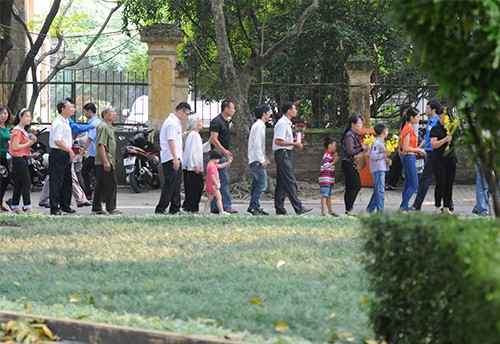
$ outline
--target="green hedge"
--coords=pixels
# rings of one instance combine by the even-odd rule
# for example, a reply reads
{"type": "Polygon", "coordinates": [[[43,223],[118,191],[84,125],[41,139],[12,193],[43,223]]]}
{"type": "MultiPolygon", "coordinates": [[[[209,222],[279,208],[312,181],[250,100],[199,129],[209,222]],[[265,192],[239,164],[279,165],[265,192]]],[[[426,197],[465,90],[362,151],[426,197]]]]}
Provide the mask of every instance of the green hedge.
{"type": "Polygon", "coordinates": [[[390,212],[361,218],[368,236],[365,247],[368,255],[368,269],[370,276],[370,288],[374,295],[370,308],[370,316],[376,335],[390,343],[482,343],[500,343],[500,224],[499,220],[483,219],[462,219],[452,216],[434,216],[419,214],[401,215],[390,212]]]}

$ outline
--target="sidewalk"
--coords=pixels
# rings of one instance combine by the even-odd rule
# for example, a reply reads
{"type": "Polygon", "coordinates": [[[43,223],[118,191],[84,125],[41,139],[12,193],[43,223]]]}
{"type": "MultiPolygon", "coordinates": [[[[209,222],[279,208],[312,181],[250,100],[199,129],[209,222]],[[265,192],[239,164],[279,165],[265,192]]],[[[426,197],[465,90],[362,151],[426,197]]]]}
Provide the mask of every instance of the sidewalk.
{"type": "MultiPolygon", "coordinates": [[[[153,214],[161,193],[161,189],[155,190],[145,188],[143,192],[138,194],[133,193],[129,187],[125,186],[118,189],[117,202],[117,207],[126,214],[133,215],[153,214]]],[[[471,212],[475,204],[475,185],[455,185],[453,190],[454,196],[455,214],[462,216],[472,216],[471,212]]],[[[401,200],[401,187],[394,191],[386,191],[385,198],[385,207],[387,211],[397,211],[401,200]]],[[[358,213],[364,211],[370,199],[372,192],[372,188],[362,188],[356,200],[354,210],[358,213]]],[[[422,211],[426,213],[434,213],[434,186],[431,186],[428,192],[422,207],[422,211]]],[[[303,206],[314,209],[306,215],[321,215],[320,199],[315,200],[303,200],[303,206]]],[[[250,215],[246,210],[248,207],[248,200],[233,200],[233,208],[243,215],[250,215]]],[[[35,210],[43,214],[50,214],[49,209],[38,207],[38,201],[40,193],[40,189],[36,189],[32,194],[32,203],[35,210]]],[[[333,207],[335,212],[339,214],[344,214],[343,195],[336,194],[333,199],[333,207]]],[[[72,207],[77,211],[74,215],[84,215],[91,214],[91,207],[77,208],[72,198],[72,207]]],[[[263,208],[271,214],[275,215],[273,201],[263,201],[261,203],[263,208]]],[[[295,214],[287,198],[284,203],[289,214],[295,214]]],[[[8,189],[6,194],[5,199],[10,198],[12,189],[8,189]]],[[[203,196],[200,208],[202,213],[204,198],[203,196]]]]}

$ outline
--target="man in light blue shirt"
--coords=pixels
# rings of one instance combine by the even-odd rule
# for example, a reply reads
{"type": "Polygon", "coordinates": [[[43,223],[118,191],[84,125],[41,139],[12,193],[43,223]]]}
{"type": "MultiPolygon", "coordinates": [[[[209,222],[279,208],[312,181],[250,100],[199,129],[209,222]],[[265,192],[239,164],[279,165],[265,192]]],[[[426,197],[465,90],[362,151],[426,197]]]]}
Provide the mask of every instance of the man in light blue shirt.
{"type": "Polygon", "coordinates": [[[101,122],[101,121],[97,115],[97,111],[96,106],[92,103],[88,103],[83,106],[84,114],[88,121],[88,125],[92,127],[88,132],[88,136],[83,148],[80,153],[80,159],[82,159],[84,153],[88,150],[88,156],[83,162],[82,167],[81,174],[83,178],[83,189],[88,200],[92,200],[92,194],[93,192],[91,184],[91,178],[92,174],[95,174],[95,161],[96,151],[95,140],[97,131],[96,127],[97,128],[101,122]]]}
{"type": "Polygon", "coordinates": [[[420,179],[418,191],[412,207],[412,210],[420,211],[423,202],[427,193],[429,186],[432,181],[434,173],[433,170],[433,160],[432,156],[433,150],[430,140],[430,133],[432,128],[438,124],[438,114],[444,110],[439,102],[435,101],[430,101],[426,106],[425,112],[428,119],[425,136],[419,147],[423,147],[426,152],[426,159],[423,171],[420,179]]]}

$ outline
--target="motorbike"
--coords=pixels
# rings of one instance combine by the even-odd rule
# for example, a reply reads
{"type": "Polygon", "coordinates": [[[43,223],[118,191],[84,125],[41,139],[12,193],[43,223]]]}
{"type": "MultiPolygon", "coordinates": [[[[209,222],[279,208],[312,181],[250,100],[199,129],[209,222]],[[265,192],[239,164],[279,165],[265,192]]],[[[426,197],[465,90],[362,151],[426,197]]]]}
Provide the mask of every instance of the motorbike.
{"type": "MultiPolygon", "coordinates": [[[[49,155],[47,152],[47,148],[45,144],[37,140],[31,147],[31,155],[28,167],[30,172],[31,177],[32,189],[35,187],[43,187],[45,179],[48,174],[48,167],[49,155]]],[[[33,131],[31,134],[36,136],[37,138],[48,128],[42,128],[42,129],[33,131]]],[[[10,172],[12,176],[12,161],[10,156],[8,153],[7,158],[10,172]]],[[[9,184],[14,187],[14,178],[10,178],[9,184]]]]}
{"type": "Polygon", "coordinates": [[[149,130],[145,129],[134,134],[129,140],[128,144],[122,148],[123,158],[123,162],[125,169],[127,182],[135,193],[140,193],[146,184],[155,189],[159,188],[161,184],[159,176],[158,167],[160,161],[155,147],[153,143],[147,140],[148,135],[153,131],[153,129],[149,130]]]}

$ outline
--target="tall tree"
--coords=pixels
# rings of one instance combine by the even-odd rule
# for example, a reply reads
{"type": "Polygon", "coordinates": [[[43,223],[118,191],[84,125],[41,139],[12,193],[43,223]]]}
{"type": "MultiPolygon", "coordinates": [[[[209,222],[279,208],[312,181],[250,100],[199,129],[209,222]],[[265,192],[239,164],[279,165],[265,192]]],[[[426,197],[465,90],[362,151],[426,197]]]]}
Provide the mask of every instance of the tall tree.
{"type": "Polygon", "coordinates": [[[14,0],[2,0],[0,3],[0,65],[2,64],[8,53],[12,49],[14,45],[11,37],[12,9],[14,4],[14,0]]]}
{"type": "Polygon", "coordinates": [[[495,215],[500,218],[500,202],[498,197],[500,145],[499,139],[500,127],[500,61],[500,23],[498,19],[500,8],[500,0],[478,0],[462,1],[428,0],[412,1],[404,0],[395,2],[394,15],[402,23],[411,23],[405,27],[421,54],[423,67],[439,84],[442,93],[446,93],[452,103],[457,104],[459,111],[465,115],[469,134],[475,148],[474,154],[479,157],[482,169],[488,182],[490,192],[493,199],[495,215]]]}
{"type": "MultiPolygon", "coordinates": [[[[245,162],[246,141],[252,117],[248,101],[248,94],[252,79],[260,73],[261,69],[275,59],[278,55],[292,46],[302,32],[305,23],[319,8],[318,0],[307,1],[308,5],[299,0],[248,0],[244,1],[230,0],[211,0],[210,2],[202,0],[163,0],[155,1],[123,0],[125,27],[129,20],[139,27],[157,20],[167,20],[174,21],[182,25],[188,37],[192,38],[193,49],[206,69],[217,76],[213,79],[220,80],[223,90],[221,97],[227,97],[234,102],[237,112],[237,117],[234,121],[236,138],[232,150],[242,157],[235,161],[245,162]],[[262,49],[264,23],[266,14],[280,8],[287,8],[293,6],[303,9],[297,16],[289,16],[274,34],[275,38],[262,49]],[[214,66],[210,61],[217,61],[214,66]]],[[[269,42],[265,36],[264,41],[269,42]]]]}

